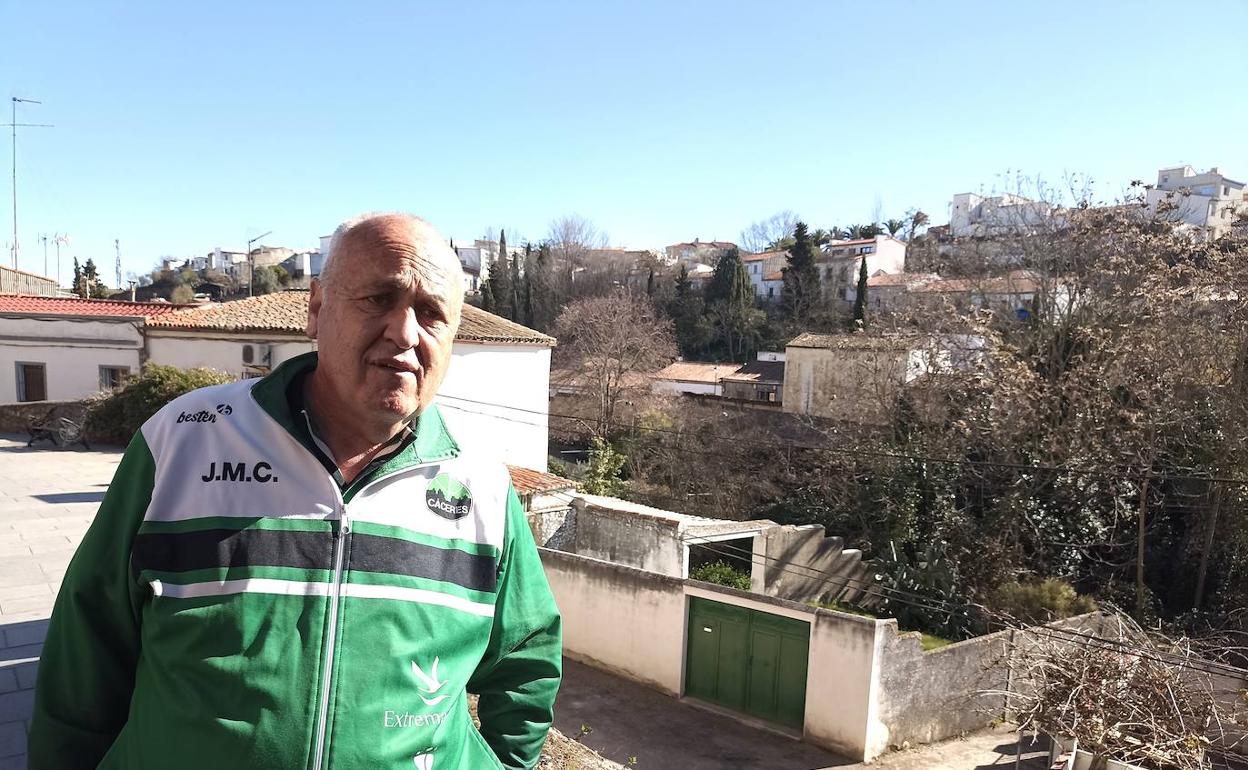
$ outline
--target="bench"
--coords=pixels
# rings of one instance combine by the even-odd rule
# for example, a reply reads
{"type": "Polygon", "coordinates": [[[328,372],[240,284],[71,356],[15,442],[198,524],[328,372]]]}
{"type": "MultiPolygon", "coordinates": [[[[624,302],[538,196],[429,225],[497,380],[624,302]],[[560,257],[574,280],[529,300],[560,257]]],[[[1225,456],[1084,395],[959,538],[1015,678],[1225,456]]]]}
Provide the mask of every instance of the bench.
{"type": "Polygon", "coordinates": [[[65,404],[53,407],[41,418],[32,418],[27,424],[27,431],[30,436],[26,447],[32,447],[37,441],[46,440],[59,448],[65,448],[79,443],[86,449],[90,449],[84,435],[86,409],[84,405],[65,404]]]}

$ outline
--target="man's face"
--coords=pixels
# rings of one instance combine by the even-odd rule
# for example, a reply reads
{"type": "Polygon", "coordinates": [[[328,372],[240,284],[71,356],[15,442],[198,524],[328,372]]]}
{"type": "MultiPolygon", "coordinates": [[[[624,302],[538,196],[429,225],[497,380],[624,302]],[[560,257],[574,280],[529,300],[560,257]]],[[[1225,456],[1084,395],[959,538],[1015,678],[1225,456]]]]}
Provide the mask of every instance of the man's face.
{"type": "Polygon", "coordinates": [[[402,217],[383,217],[360,224],[343,239],[333,261],[328,286],[314,283],[310,297],[308,335],[318,340],[318,378],[324,378],[336,403],[322,405],[361,421],[360,427],[371,432],[388,430],[422,411],[432,400],[445,375],[459,321],[462,304],[462,279],[457,258],[432,232],[402,217]]]}

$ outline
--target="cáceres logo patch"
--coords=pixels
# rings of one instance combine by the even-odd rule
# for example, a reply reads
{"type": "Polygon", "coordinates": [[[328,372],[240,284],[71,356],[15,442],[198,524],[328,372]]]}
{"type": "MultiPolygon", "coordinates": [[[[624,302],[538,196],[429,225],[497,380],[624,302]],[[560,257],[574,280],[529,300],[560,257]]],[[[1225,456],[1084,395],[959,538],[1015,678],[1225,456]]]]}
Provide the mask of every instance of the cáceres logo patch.
{"type": "Polygon", "coordinates": [[[471,509],[472,499],[471,494],[467,487],[447,474],[441,472],[431,481],[426,490],[425,499],[427,506],[431,512],[450,520],[458,520],[468,515],[471,509]]]}

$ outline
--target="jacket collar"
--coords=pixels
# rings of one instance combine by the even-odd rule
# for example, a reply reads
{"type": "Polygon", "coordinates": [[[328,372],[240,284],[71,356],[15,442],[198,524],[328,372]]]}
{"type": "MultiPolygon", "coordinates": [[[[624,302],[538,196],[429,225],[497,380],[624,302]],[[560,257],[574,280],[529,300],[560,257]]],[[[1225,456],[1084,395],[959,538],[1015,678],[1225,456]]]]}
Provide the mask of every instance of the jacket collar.
{"type": "MultiPolygon", "coordinates": [[[[306,449],[315,455],[319,452],[314,443],[306,424],[294,411],[288,397],[289,388],[294,380],[314,370],[318,361],[317,352],[309,352],[287,360],[253,386],[251,393],[257,404],[306,449]]],[[[437,406],[431,404],[415,419],[413,427],[415,438],[406,448],[390,459],[372,475],[387,474],[411,465],[436,461],[458,456],[459,446],[449,432],[437,406]]]]}

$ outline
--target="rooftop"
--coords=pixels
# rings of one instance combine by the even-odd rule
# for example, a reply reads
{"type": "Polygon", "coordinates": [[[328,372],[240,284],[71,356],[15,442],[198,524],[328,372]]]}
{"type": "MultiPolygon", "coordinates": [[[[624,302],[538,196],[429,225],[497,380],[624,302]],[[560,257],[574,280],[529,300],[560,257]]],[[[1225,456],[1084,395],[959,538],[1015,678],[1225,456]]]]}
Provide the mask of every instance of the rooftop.
{"type": "Polygon", "coordinates": [[[552,474],[512,465],[507,465],[513,486],[519,496],[523,497],[529,495],[576,489],[576,483],[568,479],[552,474]]]}
{"type": "Polygon", "coordinates": [[[875,335],[859,333],[827,334],[806,332],[799,335],[788,343],[786,347],[847,350],[896,350],[905,349],[913,345],[913,340],[897,335],[875,335]]]}
{"type": "Polygon", "coordinates": [[[94,299],[84,299],[77,297],[54,297],[27,295],[0,295],[0,313],[18,313],[42,315],[87,316],[109,316],[154,319],[192,306],[163,303],[94,299]]]}
{"type": "Polygon", "coordinates": [[[777,258],[787,258],[789,253],[783,250],[763,252],[753,254],[742,254],[741,258],[743,262],[761,261],[777,258]]]}
{"type": "MultiPolygon", "coordinates": [[[[305,333],[309,292],[301,290],[289,290],[235,301],[198,306],[163,316],[151,322],[151,327],[175,330],[276,333],[301,336],[305,333]]],[[[488,343],[527,344],[553,347],[556,343],[554,338],[465,303],[456,341],[488,343]]]]}
{"type": "Polygon", "coordinates": [[[940,275],[933,273],[891,273],[879,272],[868,279],[867,284],[869,288],[901,287],[914,287],[934,281],[940,280],[940,275]]]}
{"type": "Polygon", "coordinates": [[[785,362],[777,361],[760,361],[756,360],[747,363],[731,374],[725,376],[721,379],[742,382],[773,383],[779,384],[784,381],[785,362]]]}
{"type": "Polygon", "coordinates": [[[689,362],[683,361],[676,361],[653,375],[653,379],[687,382],[694,382],[714,384],[727,375],[735,372],[741,368],[741,364],[731,363],[689,362]]]}
{"type": "Polygon", "coordinates": [[[991,276],[980,278],[948,279],[931,281],[911,288],[914,292],[922,293],[1031,294],[1040,290],[1041,278],[1037,273],[1027,270],[1015,270],[1003,276],[991,276]]]}

